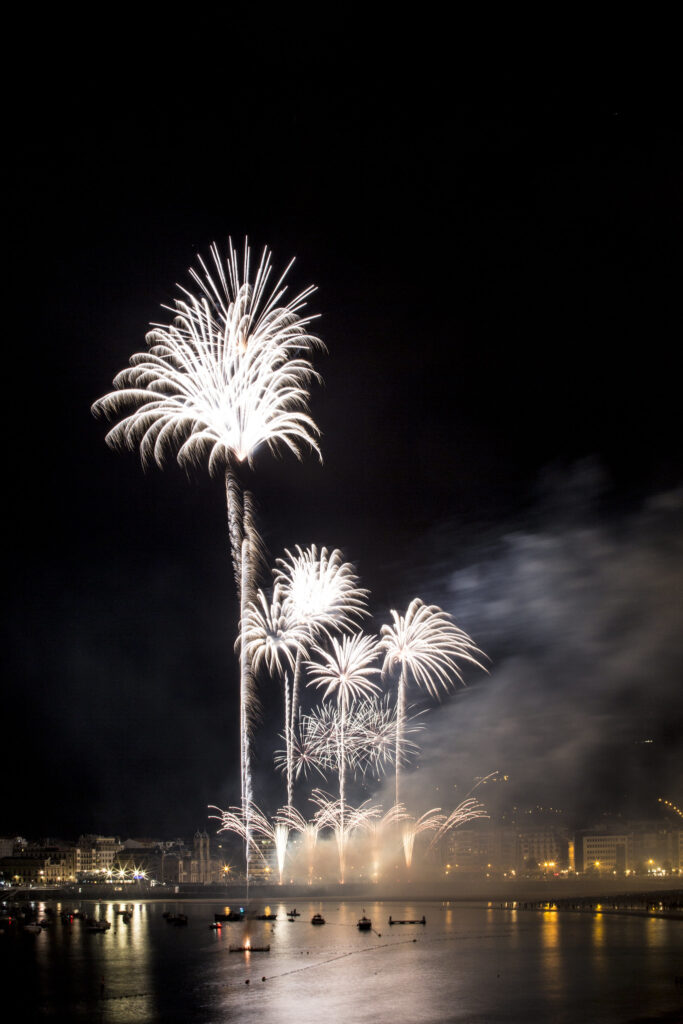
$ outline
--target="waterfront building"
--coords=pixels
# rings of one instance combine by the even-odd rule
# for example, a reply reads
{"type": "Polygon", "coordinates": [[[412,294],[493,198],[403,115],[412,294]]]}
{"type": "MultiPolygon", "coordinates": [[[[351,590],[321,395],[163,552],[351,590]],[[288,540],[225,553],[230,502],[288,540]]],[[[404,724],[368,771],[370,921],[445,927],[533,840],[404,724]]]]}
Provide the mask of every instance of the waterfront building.
{"type": "Polygon", "coordinates": [[[633,869],[633,834],[625,833],[620,834],[603,832],[601,833],[584,833],[582,839],[583,861],[583,872],[594,871],[602,873],[607,871],[621,873],[633,869]]]}
{"type": "Polygon", "coordinates": [[[547,825],[517,831],[516,858],[516,871],[566,869],[569,865],[569,842],[567,829],[562,826],[547,825]]]}

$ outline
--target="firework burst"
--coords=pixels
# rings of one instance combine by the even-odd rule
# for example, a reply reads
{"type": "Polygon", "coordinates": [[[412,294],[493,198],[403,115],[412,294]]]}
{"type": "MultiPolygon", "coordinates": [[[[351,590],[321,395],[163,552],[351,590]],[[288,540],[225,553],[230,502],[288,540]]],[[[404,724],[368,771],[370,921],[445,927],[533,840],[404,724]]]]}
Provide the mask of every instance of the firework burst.
{"type": "Polygon", "coordinates": [[[475,655],[481,654],[467,634],[457,627],[448,614],[434,605],[425,605],[420,599],[413,599],[404,617],[392,609],[392,625],[382,625],[380,644],[384,657],[382,673],[384,677],[390,676],[398,669],[396,752],[396,802],[399,802],[401,751],[406,714],[405,705],[407,684],[411,680],[436,698],[456,680],[463,682],[458,661],[464,660],[483,668],[475,655]]]}

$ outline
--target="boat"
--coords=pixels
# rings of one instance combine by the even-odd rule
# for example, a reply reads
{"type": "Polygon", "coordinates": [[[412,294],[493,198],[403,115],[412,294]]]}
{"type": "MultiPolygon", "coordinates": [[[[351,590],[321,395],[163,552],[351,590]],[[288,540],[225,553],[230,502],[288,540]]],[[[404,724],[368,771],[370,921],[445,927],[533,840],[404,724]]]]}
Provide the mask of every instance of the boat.
{"type": "Polygon", "coordinates": [[[300,914],[296,909],[292,909],[294,910],[287,911],[287,916],[290,918],[294,918],[300,916],[300,914]]]}
{"type": "Polygon", "coordinates": [[[250,953],[255,952],[270,952],[270,945],[262,946],[253,946],[249,945],[239,946],[231,946],[229,948],[230,953],[246,952],[250,953]]]}
{"type": "Polygon", "coordinates": [[[358,920],[357,925],[359,931],[367,931],[371,930],[372,926],[371,919],[367,918],[363,912],[363,916],[358,920]]]}
{"type": "Polygon", "coordinates": [[[244,911],[230,911],[226,913],[214,913],[214,921],[224,921],[231,922],[244,920],[244,911]]]}
{"type": "Polygon", "coordinates": [[[317,913],[311,919],[311,925],[322,925],[326,923],[324,919],[321,914],[317,913]]]}
{"type": "Polygon", "coordinates": [[[277,914],[263,914],[261,915],[257,915],[257,920],[264,921],[272,921],[277,919],[277,914]]]}
{"type": "Polygon", "coordinates": [[[41,934],[42,930],[39,924],[25,924],[23,927],[24,932],[35,935],[41,934]]]}
{"type": "Polygon", "coordinates": [[[93,921],[87,924],[87,930],[89,932],[98,933],[105,932],[109,930],[111,926],[109,921],[102,920],[98,921],[93,921]]]}

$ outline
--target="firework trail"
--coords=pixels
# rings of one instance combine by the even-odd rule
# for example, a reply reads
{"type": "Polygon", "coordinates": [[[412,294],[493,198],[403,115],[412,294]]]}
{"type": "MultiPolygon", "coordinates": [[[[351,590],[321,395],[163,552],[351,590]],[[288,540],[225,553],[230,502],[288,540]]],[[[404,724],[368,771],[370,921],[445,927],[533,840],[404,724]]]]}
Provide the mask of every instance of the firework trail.
{"type": "Polygon", "coordinates": [[[406,716],[406,689],[410,678],[434,697],[440,697],[440,689],[448,689],[455,678],[462,682],[458,658],[483,667],[474,655],[481,654],[468,635],[455,625],[448,614],[435,605],[425,605],[420,599],[413,599],[403,617],[392,609],[392,625],[382,625],[380,646],[384,653],[382,674],[385,678],[399,668],[397,699],[396,755],[395,762],[396,793],[395,800],[399,804],[401,753],[406,716]]]}
{"type": "MultiPolygon", "coordinates": [[[[313,316],[304,313],[312,286],[287,301],[285,279],[292,263],[274,283],[271,251],[264,249],[252,280],[251,251],[246,243],[242,260],[230,241],[226,260],[212,244],[209,265],[199,257],[199,268],[190,270],[193,290],[182,289],[169,310],[173,318],[171,324],[154,324],[147,336],[148,351],[132,355],[129,366],[113,378],[115,390],[93,403],[93,412],[118,421],[105,438],[110,447],[138,449],[144,466],[155,463],[161,467],[170,454],[182,465],[206,462],[211,474],[222,468],[225,475],[229,536],[240,604],[241,621],[252,598],[260,543],[253,522],[251,496],[237,485],[236,467],[246,460],[251,466],[256,449],[266,444],[273,452],[286,447],[300,459],[305,447],[319,454],[319,430],[308,413],[309,385],[319,378],[308,357],[323,343],[309,331],[313,316]]],[[[242,804],[247,813],[252,804],[250,738],[256,701],[246,645],[242,643],[240,655],[240,763],[242,804]]]]}

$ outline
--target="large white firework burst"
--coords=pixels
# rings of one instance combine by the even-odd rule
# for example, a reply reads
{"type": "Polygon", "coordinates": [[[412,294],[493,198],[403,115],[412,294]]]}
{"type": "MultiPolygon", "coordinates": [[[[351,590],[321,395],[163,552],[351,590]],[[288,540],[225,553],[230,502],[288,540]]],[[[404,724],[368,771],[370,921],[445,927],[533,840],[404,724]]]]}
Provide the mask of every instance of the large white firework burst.
{"type": "Polygon", "coordinates": [[[314,637],[321,632],[330,633],[352,628],[358,618],[368,614],[366,607],[368,591],[361,587],[353,565],[345,560],[339,548],[329,551],[324,547],[318,550],[315,544],[303,549],[297,545],[294,554],[286,549],[284,558],[277,559],[274,579],[281,587],[293,616],[302,626],[306,626],[314,637]]]}
{"type": "Polygon", "coordinates": [[[308,288],[286,303],[284,279],[289,267],[272,288],[268,287],[272,274],[272,254],[265,248],[252,283],[250,279],[250,248],[246,245],[242,267],[231,241],[225,263],[216,245],[211,246],[212,272],[200,258],[200,271],[190,271],[199,294],[183,289],[170,310],[175,316],[171,324],[154,326],[147,336],[148,351],[131,356],[130,365],[114,378],[115,390],[94,403],[93,411],[112,418],[125,414],[105,438],[112,447],[138,448],[144,464],[155,462],[161,466],[170,453],[181,463],[206,460],[211,471],[234,460],[252,460],[256,449],[264,443],[274,450],[284,445],[300,458],[303,444],[319,454],[318,429],[308,413],[309,383],[318,377],[307,356],[323,343],[308,330],[313,317],[302,314],[313,288],[308,288]]]}

